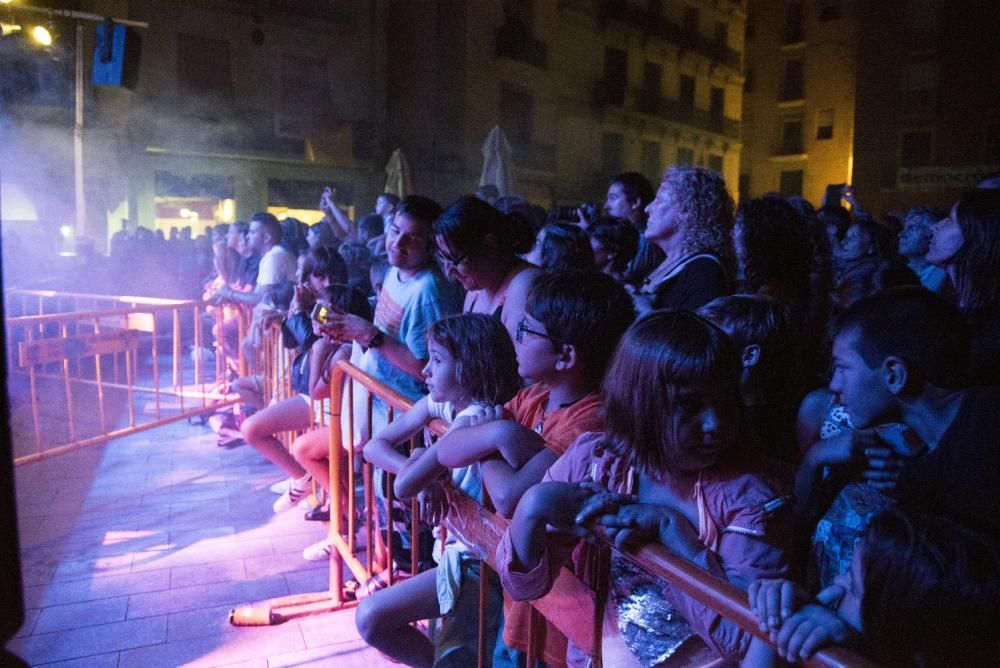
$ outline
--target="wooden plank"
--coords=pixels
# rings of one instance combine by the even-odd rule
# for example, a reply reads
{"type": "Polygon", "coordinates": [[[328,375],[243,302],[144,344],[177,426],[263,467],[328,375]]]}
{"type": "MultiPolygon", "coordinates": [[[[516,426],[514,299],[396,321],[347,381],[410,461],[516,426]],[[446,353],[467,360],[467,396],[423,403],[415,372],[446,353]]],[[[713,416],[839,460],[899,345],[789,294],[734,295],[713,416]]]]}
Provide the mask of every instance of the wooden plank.
{"type": "Polygon", "coordinates": [[[34,365],[105,354],[112,354],[136,349],[138,345],[138,336],[136,332],[129,330],[114,331],[61,338],[51,338],[19,343],[19,364],[22,368],[34,365]]]}

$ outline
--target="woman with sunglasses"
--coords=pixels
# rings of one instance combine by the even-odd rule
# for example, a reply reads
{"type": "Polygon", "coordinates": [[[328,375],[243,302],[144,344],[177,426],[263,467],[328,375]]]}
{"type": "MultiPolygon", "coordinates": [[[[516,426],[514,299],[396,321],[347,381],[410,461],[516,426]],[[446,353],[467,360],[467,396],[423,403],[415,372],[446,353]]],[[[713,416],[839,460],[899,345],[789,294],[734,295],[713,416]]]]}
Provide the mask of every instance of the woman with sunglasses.
{"type": "Polygon", "coordinates": [[[522,319],[529,289],[536,278],[543,273],[541,269],[521,259],[519,255],[530,251],[534,243],[535,234],[532,224],[522,216],[507,216],[483,201],[473,197],[462,197],[445,210],[433,226],[438,260],[449,279],[458,282],[467,292],[462,312],[491,314],[499,318],[514,339],[518,323],[522,319]]]}

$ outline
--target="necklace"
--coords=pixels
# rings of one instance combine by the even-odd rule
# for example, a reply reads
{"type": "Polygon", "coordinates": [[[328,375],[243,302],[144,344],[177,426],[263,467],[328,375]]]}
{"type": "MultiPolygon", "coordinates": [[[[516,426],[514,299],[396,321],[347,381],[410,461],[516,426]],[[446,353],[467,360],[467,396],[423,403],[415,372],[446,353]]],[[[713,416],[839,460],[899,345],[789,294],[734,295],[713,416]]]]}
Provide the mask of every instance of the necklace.
{"type": "MultiPolygon", "coordinates": [[[[542,435],[546,419],[550,416],[543,407],[542,414],[538,422],[534,425],[533,430],[536,434],[542,435]]],[[[588,392],[569,402],[559,404],[558,408],[553,413],[571,406],[577,403],[590,394],[589,390],[588,392]]]]}

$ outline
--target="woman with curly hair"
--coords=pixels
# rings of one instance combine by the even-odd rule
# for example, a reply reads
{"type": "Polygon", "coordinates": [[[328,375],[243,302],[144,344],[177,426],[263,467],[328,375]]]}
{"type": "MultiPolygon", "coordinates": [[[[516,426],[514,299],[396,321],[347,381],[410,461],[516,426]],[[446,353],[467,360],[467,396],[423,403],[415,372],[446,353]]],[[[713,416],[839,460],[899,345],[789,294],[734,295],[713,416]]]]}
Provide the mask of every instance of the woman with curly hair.
{"type": "Polygon", "coordinates": [[[733,225],[733,201],[720,174],[706,169],[674,166],[667,170],[653,202],[646,207],[648,218],[645,237],[664,252],[667,257],[648,276],[635,294],[636,307],[641,312],[660,308],[694,310],[715,298],[729,293],[734,259],[731,236],[733,225]]]}

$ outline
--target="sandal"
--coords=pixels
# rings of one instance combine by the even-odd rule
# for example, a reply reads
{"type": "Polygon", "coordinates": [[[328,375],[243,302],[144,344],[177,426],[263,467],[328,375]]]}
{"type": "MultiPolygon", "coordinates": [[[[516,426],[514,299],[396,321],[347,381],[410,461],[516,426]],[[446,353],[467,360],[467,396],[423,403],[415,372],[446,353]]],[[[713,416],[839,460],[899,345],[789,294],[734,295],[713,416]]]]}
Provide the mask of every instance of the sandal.
{"type": "Polygon", "coordinates": [[[341,591],[342,597],[345,601],[356,600],[358,591],[362,586],[356,578],[352,578],[345,582],[341,591]]]}
{"type": "MultiPolygon", "coordinates": [[[[356,599],[361,600],[389,586],[388,577],[388,568],[373,576],[355,592],[356,599]]],[[[409,574],[402,573],[394,569],[394,575],[393,580],[395,584],[411,577],[409,574]]]]}

